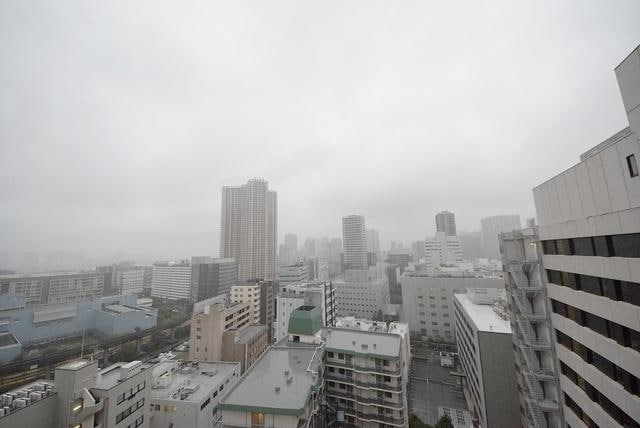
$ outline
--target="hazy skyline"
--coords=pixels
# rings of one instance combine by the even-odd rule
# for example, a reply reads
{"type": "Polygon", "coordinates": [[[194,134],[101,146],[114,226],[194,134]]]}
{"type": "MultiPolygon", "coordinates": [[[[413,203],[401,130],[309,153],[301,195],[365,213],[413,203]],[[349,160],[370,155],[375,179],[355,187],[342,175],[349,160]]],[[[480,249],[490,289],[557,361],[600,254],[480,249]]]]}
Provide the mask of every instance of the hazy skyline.
{"type": "Polygon", "coordinates": [[[435,213],[446,209],[455,213],[458,232],[479,230],[481,217],[503,214],[535,215],[531,188],[578,162],[578,156],[627,125],[613,69],[640,43],[640,1],[577,1],[500,1],[447,3],[331,2],[315,3],[284,2],[163,4],[142,2],[39,2],[7,1],[0,3],[0,230],[0,252],[65,250],[107,255],[119,250],[156,257],[218,253],[221,189],[261,176],[278,195],[278,242],[288,233],[297,233],[300,246],[306,237],[341,237],[341,217],[351,214],[364,215],[367,227],[379,230],[382,249],[393,239],[407,244],[435,233],[435,213]]]}

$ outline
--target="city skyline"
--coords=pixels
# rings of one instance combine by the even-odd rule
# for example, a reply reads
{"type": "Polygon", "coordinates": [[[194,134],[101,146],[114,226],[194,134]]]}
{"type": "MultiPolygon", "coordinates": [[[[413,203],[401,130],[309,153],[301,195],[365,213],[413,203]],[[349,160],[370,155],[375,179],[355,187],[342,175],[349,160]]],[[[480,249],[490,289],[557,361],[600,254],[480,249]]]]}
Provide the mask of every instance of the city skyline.
{"type": "Polygon", "coordinates": [[[241,182],[255,176],[264,176],[281,195],[278,230],[305,237],[340,236],[340,217],[356,211],[379,231],[382,249],[392,240],[408,243],[434,234],[430,218],[442,208],[455,212],[458,231],[479,231],[479,218],[515,212],[524,219],[534,215],[531,188],[577,162],[576,155],[616,132],[626,123],[612,70],[640,39],[633,17],[640,14],[638,2],[620,2],[616,8],[597,2],[582,2],[467,5],[462,15],[449,5],[402,5],[389,12],[384,4],[350,5],[319,6],[297,5],[281,15],[278,8],[207,7],[172,10],[158,6],[102,4],[83,7],[5,2],[0,7],[0,27],[6,35],[0,45],[5,64],[1,71],[0,124],[3,153],[0,163],[0,229],[4,233],[0,252],[84,251],[88,256],[119,251],[156,257],[195,254],[217,256],[220,186],[241,182]],[[451,31],[451,21],[467,31],[451,31]],[[332,37],[317,37],[331,27],[332,37]]]}

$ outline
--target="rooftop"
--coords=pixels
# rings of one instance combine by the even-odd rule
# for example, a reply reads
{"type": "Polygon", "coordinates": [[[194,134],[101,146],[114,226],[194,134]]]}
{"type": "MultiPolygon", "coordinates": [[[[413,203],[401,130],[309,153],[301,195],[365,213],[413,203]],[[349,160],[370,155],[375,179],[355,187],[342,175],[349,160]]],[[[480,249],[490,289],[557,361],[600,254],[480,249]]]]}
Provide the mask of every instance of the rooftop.
{"type": "Polygon", "coordinates": [[[224,410],[231,410],[247,412],[254,411],[273,414],[302,415],[309,395],[320,381],[317,373],[321,360],[317,357],[316,346],[300,343],[288,343],[283,340],[270,348],[257,360],[222,401],[220,408],[224,410]]]}
{"type": "Polygon", "coordinates": [[[153,368],[151,398],[156,399],[200,402],[210,396],[214,390],[218,389],[231,374],[234,370],[240,375],[240,363],[231,362],[193,363],[180,363],[176,361],[165,361],[159,363],[153,368]]]}
{"type": "Polygon", "coordinates": [[[502,318],[495,310],[494,305],[486,304],[477,304],[473,303],[469,295],[465,294],[455,294],[454,297],[459,303],[470,319],[475,325],[478,331],[511,334],[511,327],[508,319],[502,318]]]}
{"type": "Polygon", "coordinates": [[[141,372],[152,367],[152,364],[148,364],[137,361],[133,361],[128,363],[122,362],[118,362],[99,371],[98,374],[96,384],[96,389],[108,390],[116,386],[121,382],[132,377],[141,372]]]}
{"type": "Polygon", "coordinates": [[[378,358],[389,359],[398,358],[400,354],[401,338],[398,334],[372,331],[366,331],[343,328],[325,328],[323,331],[326,342],[326,346],[327,350],[342,351],[357,354],[362,354],[378,358]]]}
{"type": "Polygon", "coordinates": [[[244,344],[250,341],[255,337],[267,330],[267,325],[251,325],[245,327],[241,329],[237,332],[237,343],[241,343],[244,344]]]}

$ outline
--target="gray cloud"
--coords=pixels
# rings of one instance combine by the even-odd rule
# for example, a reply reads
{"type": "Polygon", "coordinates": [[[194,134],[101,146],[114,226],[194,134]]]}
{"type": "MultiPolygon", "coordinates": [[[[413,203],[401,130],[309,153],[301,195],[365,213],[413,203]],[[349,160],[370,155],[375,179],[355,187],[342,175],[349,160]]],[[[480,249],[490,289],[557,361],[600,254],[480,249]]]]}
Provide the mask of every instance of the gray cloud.
{"type": "Polygon", "coordinates": [[[256,175],[266,178],[279,195],[279,235],[293,231],[302,236],[339,236],[342,215],[361,212],[370,226],[379,228],[384,247],[390,239],[411,242],[434,232],[433,215],[444,208],[456,212],[460,229],[478,230],[480,217],[503,213],[534,216],[531,188],[574,163],[581,153],[626,125],[613,69],[640,41],[640,4],[635,1],[608,2],[560,1],[425,2],[247,2],[179,4],[150,2],[45,2],[3,1],[0,6],[0,251],[82,250],[89,254],[106,254],[121,249],[148,257],[217,253],[221,185],[237,185],[256,175]]]}

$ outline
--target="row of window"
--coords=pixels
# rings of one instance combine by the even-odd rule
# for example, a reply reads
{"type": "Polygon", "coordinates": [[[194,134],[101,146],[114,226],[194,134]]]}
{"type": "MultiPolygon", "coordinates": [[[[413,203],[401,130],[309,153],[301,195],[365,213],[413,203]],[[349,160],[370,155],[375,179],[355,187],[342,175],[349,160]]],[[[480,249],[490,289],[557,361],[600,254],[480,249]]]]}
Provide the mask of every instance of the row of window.
{"type": "Polygon", "coordinates": [[[144,405],[144,397],[138,401],[133,405],[129,407],[122,412],[117,415],[116,418],[116,424],[118,424],[144,405]]]}
{"type": "Polygon", "coordinates": [[[144,419],[144,415],[141,415],[140,417],[136,419],[134,423],[130,424],[127,428],[136,428],[143,425],[144,419]]]}
{"type": "Polygon", "coordinates": [[[570,256],[574,255],[585,256],[616,257],[623,257],[636,258],[640,257],[640,233],[632,233],[628,234],[624,234],[600,236],[547,240],[542,241],[543,253],[549,255],[563,255],[570,256]]]}
{"type": "MultiPolygon", "coordinates": [[[[587,413],[582,410],[568,394],[564,393],[564,399],[565,403],[585,425],[589,428],[600,428],[588,415],[587,413]]],[[[568,423],[567,425],[568,428],[572,428],[568,423]]]]}
{"type": "Polygon", "coordinates": [[[558,285],[565,286],[573,289],[608,298],[617,301],[623,301],[640,307],[640,284],[633,282],[617,280],[586,275],[552,270],[546,270],[548,282],[558,285]]]}
{"type": "Polygon", "coordinates": [[[553,312],[571,320],[582,326],[587,328],[603,336],[614,340],[622,346],[632,348],[640,353],[640,332],[621,325],[570,305],[551,299],[552,307],[553,312]]]}
{"type": "Polygon", "coordinates": [[[134,387],[118,395],[117,398],[116,404],[118,405],[125,401],[125,399],[130,399],[135,396],[138,392],[143,390],[146,386],[146,381],[143,381],[136,386],[138,387],[134,387]]]}
{"type": "Polygon", "coordinates": [[[582,358],[586,362],[594,366],[601,372],[624,387],[625,390],[634,395],[640,396],[640,380],[636,377],[599,354],[563,333],[556,329],[556,335],[558,342],[582,358]]]}
{"type": "MultiPolygon", "coordinates": [[[[621,425],[627,428],[640,428],[640,424],[628,415],[594,387],[564,363],[561,363],[561,370],[563,374],[584,391],[591,400],[596,403],[612,417],[617,422],[621,425]]],[[[565,393],[565,403],[580,417],[584,415],[582,411],[572,399],[565,393]]],[[[598,427],[589,417],[590,425],[586,426],[598,427]]]]}

